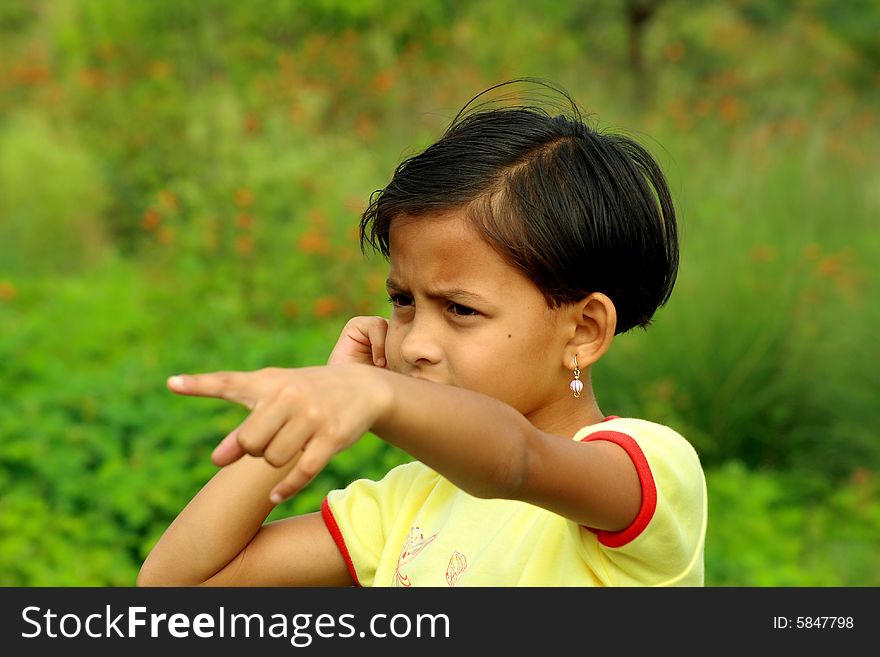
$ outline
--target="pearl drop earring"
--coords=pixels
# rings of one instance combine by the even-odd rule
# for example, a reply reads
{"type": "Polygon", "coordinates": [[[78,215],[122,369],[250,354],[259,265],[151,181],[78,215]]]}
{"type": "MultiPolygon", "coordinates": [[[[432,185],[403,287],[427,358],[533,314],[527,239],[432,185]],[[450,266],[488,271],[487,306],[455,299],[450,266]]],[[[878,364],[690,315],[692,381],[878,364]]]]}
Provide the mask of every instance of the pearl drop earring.
{"type": "Polygon", "coordinates": [[[570,388],[573,393],[575,398],[579,397],[579,396],[583,389],[583,383],[580,379],[580,371],[578,367],[576,355],[574,357],[574,380],[572,380],[570,384],[570,388]]]}

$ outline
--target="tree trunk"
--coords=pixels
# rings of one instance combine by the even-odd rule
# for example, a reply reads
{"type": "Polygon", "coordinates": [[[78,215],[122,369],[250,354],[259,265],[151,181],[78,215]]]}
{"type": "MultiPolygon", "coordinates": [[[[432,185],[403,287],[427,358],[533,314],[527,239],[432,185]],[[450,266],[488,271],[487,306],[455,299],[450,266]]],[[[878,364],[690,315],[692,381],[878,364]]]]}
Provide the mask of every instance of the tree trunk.
{"type": "Polygon", "coordinates": [[[627,25],[627,38],[628,62],[632,74],[634,97],[637,102],[644,102],[648,100],[651,94],[650,81],[646,73],[646,69],[643,45],[644,35],[649,22],[653,19],[662,0],[626,0],[625,8],[627,25]]]}

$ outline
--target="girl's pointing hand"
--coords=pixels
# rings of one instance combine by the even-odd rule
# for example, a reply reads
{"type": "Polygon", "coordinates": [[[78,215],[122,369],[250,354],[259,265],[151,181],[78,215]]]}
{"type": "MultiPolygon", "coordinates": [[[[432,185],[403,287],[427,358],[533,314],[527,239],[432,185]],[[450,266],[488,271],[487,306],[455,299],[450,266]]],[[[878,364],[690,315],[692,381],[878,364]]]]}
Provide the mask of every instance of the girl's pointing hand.
{"type": "Polygon", "coordinates": [[[241,404],[251,411],[247,418],[218,444],[212,454],[212,461],[219,466],[225,466],[237,460],[246,453],[263,459],[278,468],[297,460],[292,469],[270,494],[273,502],[277,503],[301,490],[321,471],[335,454],[350,446],[368,431],[390,403],[390,387],[383,384],[382,370],[369,366],[348,364],[331,367],[315,367],[295,369],[267,368],[250,372],[218,372],[190,375],[180,375],[169,378],[168,387],[177,394],[220,398],[241,404]]]}

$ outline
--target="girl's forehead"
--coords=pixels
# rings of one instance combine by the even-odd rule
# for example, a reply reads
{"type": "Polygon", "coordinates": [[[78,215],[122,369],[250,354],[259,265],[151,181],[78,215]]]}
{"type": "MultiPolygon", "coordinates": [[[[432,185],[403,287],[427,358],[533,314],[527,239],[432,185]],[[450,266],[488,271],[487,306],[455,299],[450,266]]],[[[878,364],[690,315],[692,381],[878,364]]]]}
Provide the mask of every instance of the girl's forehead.
{"type": "Polygon", "coordinates": [[[404,244],[416,237],[429,235],[433,238],[446,239],[480,239],[465,209],[461,208],[441,211],[434,213],[415,215],[398,215],[390,222],[389,231],[389,242],[396,242],[404,244]]]}
{"type": "Polygon", "coordinates": [[[429,293],[434,290],[464,290],[486,297],[532,292],[540,294],[536,286],[517,269],[504,260],[497,251],[478,234],[467,218],[459,214],[446,214],[414,218],[392,223],[389,244],[389,283],[408,288],[422,287],[429,293]]]}
{"type": "Polygon", "coordinates": [[[450,275],[463,275],[473,269],[507,267],[495,250],[479,235],[466,218],[454,214],[400,220],[392,223],[389,238],[389,253],[392,266],[414,271],[428,271],[450,275]]]}

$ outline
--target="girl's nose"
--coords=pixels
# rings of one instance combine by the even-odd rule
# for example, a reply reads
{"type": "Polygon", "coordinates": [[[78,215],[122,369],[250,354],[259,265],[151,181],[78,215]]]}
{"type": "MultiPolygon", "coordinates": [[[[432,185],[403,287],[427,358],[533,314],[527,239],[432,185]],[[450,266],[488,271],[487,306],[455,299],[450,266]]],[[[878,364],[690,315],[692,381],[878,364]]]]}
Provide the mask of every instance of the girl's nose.
{"type": "Polygon", "coordinates": [[[431,318],[417,312],[412,321],[406,326],[404,334],[400,344],[400,350],[401,358],[410,366],[417,366],[435,364],[439,362],[442,352],[436,327],[433,327],[431,318]]]}

